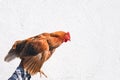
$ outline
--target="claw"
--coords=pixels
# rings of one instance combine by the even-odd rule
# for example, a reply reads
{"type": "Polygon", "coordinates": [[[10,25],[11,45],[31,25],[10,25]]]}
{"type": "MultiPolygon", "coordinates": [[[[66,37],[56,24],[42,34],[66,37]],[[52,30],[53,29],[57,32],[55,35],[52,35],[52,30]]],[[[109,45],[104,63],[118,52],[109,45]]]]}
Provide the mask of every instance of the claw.
{"type": "Polygon", "coordinates": [[[47,79],[47,75],[41,70],[40,71],[40,76],[41,78],[43,74],[47,79]]]}

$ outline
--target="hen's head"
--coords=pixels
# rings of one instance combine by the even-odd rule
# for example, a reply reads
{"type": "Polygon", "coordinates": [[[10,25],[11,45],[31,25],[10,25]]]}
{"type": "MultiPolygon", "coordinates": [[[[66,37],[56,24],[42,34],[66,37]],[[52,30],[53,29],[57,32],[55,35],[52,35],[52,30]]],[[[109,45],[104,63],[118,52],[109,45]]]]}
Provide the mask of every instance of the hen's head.
{"type": "Polygon", "coordinates": [[[71,39],[70,34],[69,32],[59,31],[55,31],[57,32],[53,32],[52,35],[52,36],[57,37],[63,40],[63,42],[65,42],[70,41],[70,37],[71,39]]]}
{"type": "Polygon", "coordinates": [[[70,37],[71,39],[70,34],[68,31],[66,34],[65,32],[64,41],[65,42],[70,41],[70,37]]]}

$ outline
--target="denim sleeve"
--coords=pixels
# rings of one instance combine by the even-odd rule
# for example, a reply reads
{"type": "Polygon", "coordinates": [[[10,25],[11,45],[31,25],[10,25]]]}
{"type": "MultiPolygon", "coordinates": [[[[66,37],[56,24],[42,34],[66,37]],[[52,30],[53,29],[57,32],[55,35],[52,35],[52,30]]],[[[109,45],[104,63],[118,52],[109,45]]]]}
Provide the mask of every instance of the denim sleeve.
{"type": "Polygon", "coordinates": [[[8,80],[30,80],[31,76],[30,74],[29,74],[25,71],[24,70],[22,66],[18,66],[14,73],[13,74],[8,80]]]}

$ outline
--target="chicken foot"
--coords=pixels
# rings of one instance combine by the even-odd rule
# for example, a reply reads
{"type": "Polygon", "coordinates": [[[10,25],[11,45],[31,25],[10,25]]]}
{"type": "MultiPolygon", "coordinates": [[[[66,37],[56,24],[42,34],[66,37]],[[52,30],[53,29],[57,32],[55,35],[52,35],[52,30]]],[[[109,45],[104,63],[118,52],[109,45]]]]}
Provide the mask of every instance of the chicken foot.
{"type": "Polygon", "coordinates": [[[47,79],[47,75],[41,70],[40,71],[40,76],[41,78],[43,74],[47,79]]]}

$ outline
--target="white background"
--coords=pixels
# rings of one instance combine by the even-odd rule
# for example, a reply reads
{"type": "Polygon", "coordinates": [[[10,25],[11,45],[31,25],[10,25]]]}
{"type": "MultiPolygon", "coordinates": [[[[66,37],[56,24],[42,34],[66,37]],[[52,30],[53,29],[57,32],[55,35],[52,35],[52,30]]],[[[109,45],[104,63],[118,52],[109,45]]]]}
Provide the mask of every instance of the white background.
{"type": "Polygon", "coordinates": [[[20,59],[16,59],[10,62],[11,63],[4,62],[4,58],[8,52],[12,45],[16,40],[22,40],[35,35],[39,34],[43,32],[52,32],[60,30],[67,31],[71,32],[71,42],[68,42],[63,44],[57,49],[53,55],[44,65],[42,69],[48,75],[47,79],[44,76],[40,79],[40,75],[38,74],[32,76],[31,80],[115,80],[120,80],[120,1],[118,0],[0,0],[0,80],[7,80],[12,74],[20,63],[20,59]]]}

